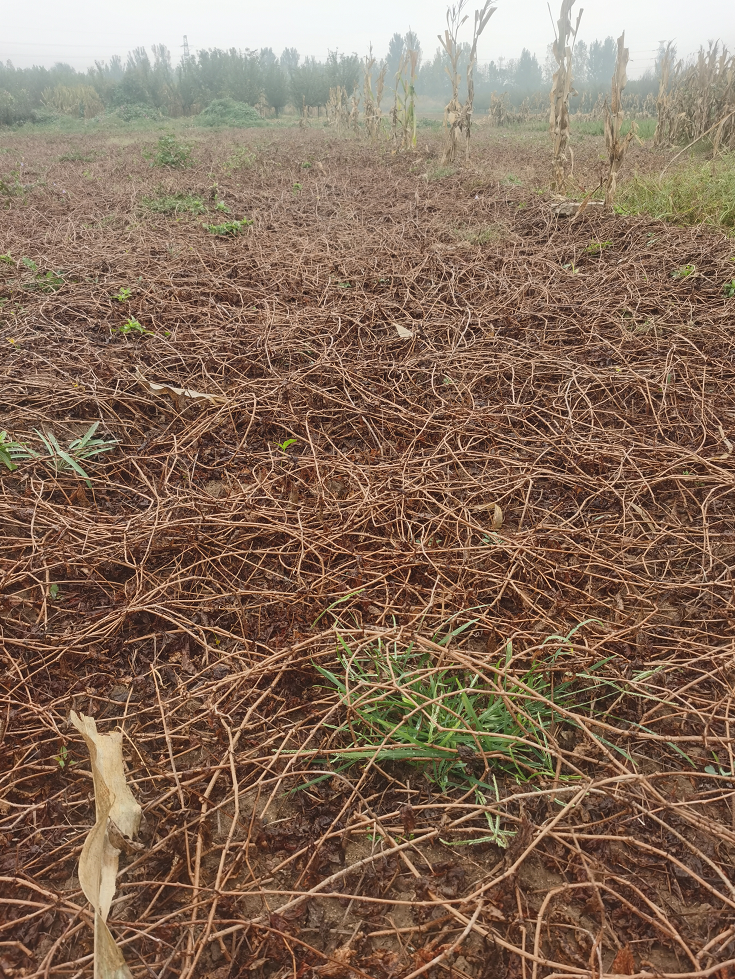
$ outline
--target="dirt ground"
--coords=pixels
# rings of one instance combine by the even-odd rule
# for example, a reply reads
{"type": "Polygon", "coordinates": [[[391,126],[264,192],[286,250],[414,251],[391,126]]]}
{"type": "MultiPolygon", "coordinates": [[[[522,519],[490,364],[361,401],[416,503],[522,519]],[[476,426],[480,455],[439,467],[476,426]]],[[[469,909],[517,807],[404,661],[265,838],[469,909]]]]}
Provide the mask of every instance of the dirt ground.
{"type": "MultiPolygon", "coordinates": [[[[92,975],[92,917],[76,876],[81,845],[95,818],[87,751],[68,719],[71,708],[94,716],[102,732],[121,725],[129,780],[145,814],[139,845],[124,854],[110,924],[134,976],[177,977],[571,977],[622,974],[731,978],[735,970],[734,609],[735,511],[735,302],[722,288],[735,274],[735,243],[715,230],[588,212],[576,223],[554,215],[544,134],[479,131],[471,165],[441,169],[436,134],[422,129],[416,154],[396,155],[331,130],[193,133],[193,167],[176,171],[150,165],[157,134],[0,137],[0,430],[38,449],[51,431],[63,447],[99,422],[96,437],[119,440],[115,449],[83,464],[90,481],[36,459],[0,473],[0,910],[0,976],[36,978],[92,975]],[[339,636],[350,650],[414,642],[434,661],[479,676],[523,676],[539,662],[550,682],[578,684],[579,700],[546,732],[553,772],[521,779],[490,757],[470,761],[498,786],[495,799],[457,788],[441,792],[419,765],[373,762],[337,772],[333,756],[345,711],[316,668],[336,669],[339,636]],[[152,214],[144,200],[179,193],[203,200],[204,213],[152,214]],[[202,226],[248,217],[254,225],[236,238],[212,234],[202,226]],[[436,638],[467,621],[473,625],[441,647],[436,638]]],[[[598,184],[602,141],[589,137],[575,147],[575,172],[581,188],[598,184]]],[[[665,159],[645,147],[631,150],[630,169],[655,172],[665,159]]]]}

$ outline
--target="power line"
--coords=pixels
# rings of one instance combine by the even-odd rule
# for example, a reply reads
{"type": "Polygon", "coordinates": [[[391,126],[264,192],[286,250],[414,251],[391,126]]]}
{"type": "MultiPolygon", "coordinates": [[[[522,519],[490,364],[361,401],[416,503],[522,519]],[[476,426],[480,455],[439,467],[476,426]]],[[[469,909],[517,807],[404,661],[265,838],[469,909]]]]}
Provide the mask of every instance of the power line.
{"type": "MultiPolygon", "coordinates": [[[[36,47],[71,48],[89,48],[98,49],[105,46],[112,46],[113,44],[117,47],[124,46],[125,43],[134,43],[132,37],[128,42],[118,37],[115,42],[102,42],[95,44],[90,44],[55,42],[38,42],[2,41],[2,47],[36,47]]],[[[140,40],[138,36],[135,40],[138,44],[140,40]]]]}

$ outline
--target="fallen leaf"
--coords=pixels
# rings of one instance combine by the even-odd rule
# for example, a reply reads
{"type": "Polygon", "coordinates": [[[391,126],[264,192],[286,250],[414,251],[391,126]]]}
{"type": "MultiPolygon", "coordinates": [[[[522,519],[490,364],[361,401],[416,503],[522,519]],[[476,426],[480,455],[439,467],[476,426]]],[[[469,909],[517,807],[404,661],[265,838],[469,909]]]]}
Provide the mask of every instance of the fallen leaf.
{"type": "Polygon", "coordinates": [[[136,379],[152,394],[166,394],[177,401],[182,398],[192,400],[206,400],[214,403],[221,402],[227,400],[221,396],[216,396],[190,389],[185,389],[166,384],[149,381],[136,366],[135,375],[136,379]]]}
{"type": "Polygon", "coordinates": [[[79,864],[79,881],[85,895],[94,909],[94,979],[131,979],[131,974],[119,949],[106,923],[115,890],[120,849],[137,834],[141,817],[141,808],[134,798],[125,778],[122,754],[122,734],[119,730],[106,735],[98,734],[95,719],[72,711],[69,717],[72,723],[82,735],[89,750],[95,795],[96,821],[83,846],[79,864]]]}
{"type": "Polygon", "coordinates": [[[610,972],[618,975],[634,975],[636,971],[633,955],[629,946],[626,945],[618,951],[612,964],[610,972]]]}
{"type": "Polygon", "coordinates": [[[733,451],[733,445],[726,436],[721,424],[718,423],[719,433],[724,444],[727,450],[725,453],[718,457],[716,457],[720,460],[726,460],[732,455],[733,451]]]}
{"type": "Polygon", "coordinates": [[[335,950],[330,957],[330,961],[314,967],[312,971],[317,975],[327,977],[335,977],[353,974],[351,969],[349,969],[349,964],[356,953],[355,950],[351,949],[348,943],[335,950]]]}
{"type": "Polygon", "coordinates": [[[499,530],[502,526],[504,518],[503,512],[500,506],[496,503],[490,503],[473,507],[473,512],[480,513],[490,511],[491,515],[491,530],[499,530]]]}
{"type": "Polygon", "coordinates": [[[397,332],[399,337],[406,339],[413,339],[414,335],[413,331],[406,328],[398,324],[393,324],[397,332]]]}

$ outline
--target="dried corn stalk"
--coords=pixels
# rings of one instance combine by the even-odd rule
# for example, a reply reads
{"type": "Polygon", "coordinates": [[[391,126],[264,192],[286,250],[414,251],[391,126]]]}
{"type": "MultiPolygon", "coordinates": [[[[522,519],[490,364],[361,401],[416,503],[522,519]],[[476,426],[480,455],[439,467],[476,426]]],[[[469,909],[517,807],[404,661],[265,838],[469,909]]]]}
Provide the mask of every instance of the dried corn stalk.
{"type": "Polygon", "coordinates": [[[418,61],[418,52],[408,49],[402,56],[396,76],[394,95],[394,107],[392,117],[392,125],[393,141],[397,149],[404,150],[415,147],[416,143],[415,84],[418,61]]]}
{"type": "Polygon", "coordinates": [[[463,121],[463,108],[459,98],[459,90],[461,79],[459,72],[460,47],[458,40],[458,33],[460,28],[469,17],[462,15],[466,0],[461,0],[456,4],[449,7],[446,14],[447,24],[443,37],[438,36],[449,61],[449,66],[445,67],[452,85],[452,98],[445,108],[444,116],[445,142],[442,158],[442,166],[455,161],[458,141],[463,121]]]}
{"type": "Polygon", "coordinates": [[[566,165],[571,155],[571,167],[573,170],[573,158],[569,146],[570,125],[569,120],[569,100],[571,95],[576,94],[572,87],[572,66],[573,44],[577,34],[582,14],[581,9],[577,18],[576,26],[572,29],[571,12],[575,0],[563,0],[558,25],[558,31],[553,47],[553,53],[559,69],[554,73],[550,101],[550,131],[554,138],[553,169],[553,184],[558,193],[565,193],[567,180],[566,165]]]}
{"type": "Polygon", "coordinates": [[[444,66],[452,85],[452,97],[444,111],[445,143],[442,158],[442,166],[455,161],[460,132],[465,134],[466,158],[469,159],[471,128],[471,120],[474,97],[474,85],[473,70],[476,59],[478,39],[495,11],[494,0],[487,0],[481,9],[475,11],[475,19],[473,41],[467,67],[467,99],[463,106],[459,97],[461,78],[459,71],[459,63],[461,48],[458,39],[459,30],[469,17],[463,14],[467,0],[460,0],[455,4],[447,8],[447,27],[442,35],[438,36],[449,61],[449,66],[444,66]]]}
{"type": "Polygon", "coordinates": [[[79,864],[79,881],[83,891],[94,910],[94,979],[130,979],[131,974],[117,945],[106,923],[115,891],[119,855],[122,849],[137,833],[142,812],[126,782],[122,753],[122,733],[118,731],[105,735],[98,734],[95,719],[72,711],[70,717],[72,723],[82,735],[89,750],[95,797],[96,821],[83,846],[79,864]]]}
{"type": "Polygon", "coordinates": [[[377,80],[375,96],[372,89],[372,73],[376,62],[373,56],[371,45],[369,56],[365,58],[363,63],[364,81],[363,94],[365,129],[368,136],[375,138],[379,135],[381,120],[381,110],[380,106],[383,94],[386,69],[385,63],[381,64],[377,80]]]}
{"type": "Polygon", "coordinates": [[[477,55],[477,46],[478,40],[496,9],[492,4],[494,0],[487,0],[480,10],[475,11],[473,42],[467,69],[467,99],[463,111],[463,120],[465,136],[466,154],[466,160],[469,161],[470,152],[471,125],[474,97],[474,78],[473,71],[477,55]]]}
{"type": "Polygon", "coordinates": [[[488,115],[493,125],[500,127],[507,125],[514,119],[511,110],[509,93],[505,92],[499,96],[494,92],[491,93],[490,106],[488,110],[488,115]]]}
{"type": "Polygon", "coordinates": [[[337,132],[341,132],[349,126],[351,113],[348,104],[348,98],[346,90],[340,85],[330,89],[329,98],[326,106],[326,110],[328,122],[336,128],[337,132]]]}
{"type": "Polygon", "coordinates": [[[670,128],[669,118],[672,101],[669,91],[669,84],[673,63],[672,42],[669,42],[663,55],[660,66],[659,91],[656,104],[657,112],[657,124],[654,136],[654,144],[658,146],[664,142],[665,134],[670,128]]]}
{"type": "Polygon", "coordinates": [[[674,65],[671,46],[667,47],[662,63],[657,105],[658,123],[655,138],[657,144],[694,143],[716,129],[716,148],[735,148],[735,57],[717,43],[711,43],[708,50],[700,49],[696,60],[686,66],[680,61],[674,65]]]}
{"type": "Polygon", "coordinates": [[[352,128],[355,132],[359,132],[359,108],[360,98],[358,90],[356,85],[351,98],[351,105],[348,118],[350,128],[352,128]]]}
{"type": "Polygon", "coordinates": [[[629,59],[629,50],[624,46],[625,34],[623,33],[618,40],[617,57],[615,71],[612,80],[611,107],[605,106],[605,136],[609,162],[609,168],[605,196],[605,207],[612,209],[616,191],[618,174],[623,164],[626,152],[630,144],[636,137],[636,126],[632,120],[630,130],[625,137],[621,137],[621,129],[624,118],[624,112],[622,106],[622,95],[627,83],[627,66],[629,59]]]}

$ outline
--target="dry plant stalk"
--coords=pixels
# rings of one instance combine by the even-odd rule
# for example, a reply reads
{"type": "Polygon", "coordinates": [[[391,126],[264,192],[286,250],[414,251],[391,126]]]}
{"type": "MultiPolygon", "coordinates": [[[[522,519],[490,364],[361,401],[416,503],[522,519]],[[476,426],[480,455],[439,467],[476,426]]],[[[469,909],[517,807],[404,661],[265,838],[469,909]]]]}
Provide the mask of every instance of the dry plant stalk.
{"type": "Polygon", "coordinates": [[[355,132],[359,132],[359,109],[360,97],[356,85],[351,98],[351,105],[348,118],[349,125],[355,132]]]}
{"type": "Polygon", "coordinates": [[[636,124],[632,120],[630,130],[625,137],[621,137],[621,129],[624,118],[624,112],[622,106],[622,95],[627,83],[627,66],[629,59],[629,51],[624,44],[625,36],[624,31],[618,40],[616,67],[612,80],[611,106],[605,105],[605,136],[609,162],[609,170],[606,183],[605,200],[605,207],[612,210],[617,186],[617,177],[622,167],[629,144],[636,138],[636,124]]]}
{"type": "Polygon", "coordinates": [[[658,121],[655,137],[656,145],[683,143],[691,144],[717,130],[714,140],[715,153],[721,148],[735,149],[735,57],[717,43],[710,43],[708,50],[700,49],[696,60],[686,66],[680,61],[674,64],[671,44],[667,47],[662,60],[657,105],[658,121]]]}
{"type": "Polygon", "coordinates": [[[350,125],[351,111],[348,105],[348,98],[346,90],[340,85],[330,89],[329,98],[326,107],[327,118],[330,124],[336,128],[337,132],[341,132],[350,125]]]}
{"type": "Polygon", "coordinates": [[[672,42],[668,42],[660,67],[659,90],[656,102],[657,116],[657,124],[654,136],[654,145],[659,146],[664,142],[664,134],[669,128],[668,118],[670,113],[672,100],[669,93],[669,84],[673,63],[672,42]]]}
{"type": "MultiPolygon", "coordinates": [[[[553,76],[552,88],[550,96],[550,131],[554,138],[553,165],[553,185],[557,192],[564,194],[567,180],[566,164],[571,154],[569,143],[570,126],[569,117],[569,98],[574,92],[572,86],[572,66],[573,48],[583,11],[580,10],[575,27],[572,29],[571,12],[575,0],[563,0],[558,23],[558,31],[553,46],[553,53],[559,68],[553,76]]],[[[573,170],[573,156],[571,158],[573,170]]]]}
{"type": "Polygon", "coordinates": [[[460,53],[458,34],[460,28],[469,17],[462,15],[466,0],[459,0],[458,4],[448,7],[446,16],[447,26],[443,35],[437,35],[449,60],[449,66],[445,67],[452,85],[452,98],[445,108],[444,116],[445,142],[442,158],[442,165],[452,163],[456,157],[457,145],[463,121],[463,108],[459,98],[459,88],[461,80],[458,69],[460,53]]]}
{"type": "Polygon", "coordinates": [[[371,45],[369,55],[364,59],[363,66],[364,78],[363,95],[365,130],[369,137],[376,138],[379,132],[381,115],[380,104],[382,98],[386,68],[385,64],[381,65],[377,81],[377,93],[373,95],[372,84],[372,73],[376,63],[373,54],[371,45]]]}
{"type": "Polygon", "coordinates": [[[379,73],[377,78],[376,87],[373,122],[374,126],[374,135],[377,136],[380,131],[382,115],[381,105],[385,87],[385,81],[387,70],[387,65],[384,61],[381,65],[379,73]]]}
{"type": "Polygon", "coordinates": [[[418,61],[418,52],[408,49],[402,56],[396,76],[394,95],[394,107],[392,115],[392,137],[397,149],[403,151],[415,147],[416,143],[415,84],[418,61]]]}
{"type": "Polygon", "coordinates": [[[471,123],[474,98],[474,80],[473,71],[476,60],[478,40],[495,11],[494,0],[486,0],[482,8],[475,11],[473,39],[467,66],[467,99],[463,106],[459,97],[459,90],[461,79],[459,72],[459,62],[461,50],[458,40],[458,32],[469,16],[462,16],[466,0],[460,1],[446,10],[447,26],[443,36],[438,36],[448,58],[450,65],[445,68],[452,84],[452,97],[445,109],[444,117],[445,135],[445,144],[442,157],[442,165],[454,162],[460,133],[464,132],[466,161],[470,158],[471,123]]]}
{"type": "Polygon", "coordinates": [[[475,10],[475,17],[472,47],[467,68],[467,99],[463,111],[463,117],[466,151],[466,161],[469,161],[470,155],[471,124],[474,98],[474,76],[473,71],[477,55],[477,46],[478,40],[497,8],[492,5],[495,0],[487,0],[480,10],[475,10]]]}
{"type": "Polygon", "coordinates": [[[510,123],[513,119],[513,115],[511,112],[510,99],[508,93],[504,91],[499,97],[494,91],[491,96],[488,114],[490,121],[494,126],[501,127],[510,123]]]}

